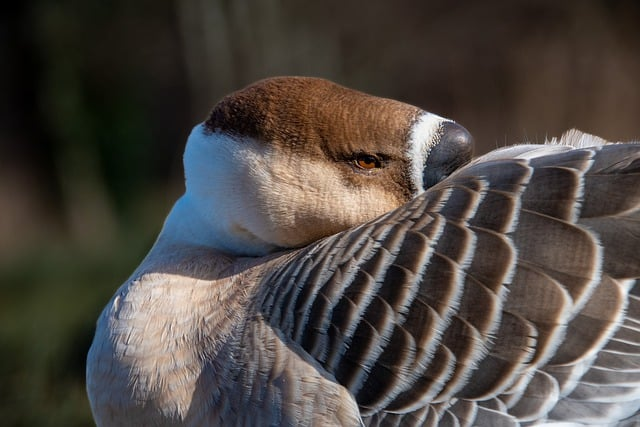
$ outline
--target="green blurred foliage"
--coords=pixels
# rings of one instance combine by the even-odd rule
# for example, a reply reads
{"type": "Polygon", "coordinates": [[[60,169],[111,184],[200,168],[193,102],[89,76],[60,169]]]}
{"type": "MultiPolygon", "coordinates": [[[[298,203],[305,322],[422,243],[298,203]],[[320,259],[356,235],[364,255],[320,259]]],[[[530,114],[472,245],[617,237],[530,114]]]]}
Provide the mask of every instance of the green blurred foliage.
{"type": "Polygon", "coordinates": [[[281,74],[317,75],[381,96],[397,98],[459,121],[475,135],[479,152],[528,139],[539,142],[574,126],[610,139],[640,138],[640,25],[640,3],[632,1],[530,0],[450,1],[446,0],[390,2],[373,0],[367,2],[270,0],[158,0],[124,1],[35,0],[28,2],[5,2],[0,19],[0,350],[0,418],[6,426],[76,426],[92,424],[84,387],[84,362],[97,316],[116,288],[127,278],[153,242],[165,215],[182,188],[181,150],[192,125],[201,120],[218,98],[259,78],[281,74]]]}
{"type": "Polygon", "coordinates": [[[22,257],[18,262],[0,267],[0,278],[2,282],[2,301],[0,305],[0,374],[0,412],[5,426],[83,426],[92,424],[84,387],[84,360],[93,335],[95,317],[112,294],[114,285],[124,280],[131,265],[131,260],[141,256],[147,248],[140,247],[150,242],[143,238],[136,246],[123,240],[113,252],[88,255],[83,251],[66,248],[45,248],[22,257]]]}

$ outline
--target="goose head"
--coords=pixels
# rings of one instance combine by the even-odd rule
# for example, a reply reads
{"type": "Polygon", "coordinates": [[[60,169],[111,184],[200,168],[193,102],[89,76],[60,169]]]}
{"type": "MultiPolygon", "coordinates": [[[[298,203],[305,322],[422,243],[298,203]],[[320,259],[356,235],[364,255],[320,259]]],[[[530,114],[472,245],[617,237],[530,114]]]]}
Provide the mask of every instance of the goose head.
{"type": "Polygon", "coordinates": [[[174,207],[165,224],[161,238],[208,246],[233,256],[259,256],[279,250],[304,246],[316,240],[370,220],[403,204],[439,181],[471,159],[473,141],[469,132],[454,122],[407,104],[358,92],[320,78],[280,77],[260,81],[225,97],[216,104],[206,120],[194,128],[188,139],[184,155],[186,190],[174,207]]]}

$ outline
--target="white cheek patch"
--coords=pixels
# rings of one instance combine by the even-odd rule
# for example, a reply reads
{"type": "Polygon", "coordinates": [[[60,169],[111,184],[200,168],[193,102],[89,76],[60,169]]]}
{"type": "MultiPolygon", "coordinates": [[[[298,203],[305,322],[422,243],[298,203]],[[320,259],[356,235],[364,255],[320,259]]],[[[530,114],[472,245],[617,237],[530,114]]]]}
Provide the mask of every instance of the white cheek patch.
{"type": "Polygon", "coordinates": [[[228,180],[233,171],[233,166],[230,158],[234,150],[234,144],[228,137],[218,133],[209,133],[202,124],[194,127],[188,139],[183,160],[187,190],[194,190],[198,193],[205,194],[210,191],[216,192],[216,183],[220,180],[228,180]]]}
{"type": "Polygon", "coordinates": [[[428,112],[423,112],[414,123],[411,128],[408,144],[408,157],[411,162],[411,174],[412,180],[419,193],[424,192],[423,175],[423,171],[426,159],[432,148],[437,144],[438,140],[441,136],[442,125],[446,122],[452,121],[428,112]]]}
{"type": "Polygon", "coordinates": [[[177,226],[190,231],[183,237],[189,241],[215,247],[226,252],[249,255],[264,254],[274,249],[272,244],[261,240],[259,236],[253,234],[251,228],[252,218],[251,213],[258,209],[255,205],[256,201],[251,184],[251,169],[259,166],[264,157],[260,152],[260,145],[248,137],[241,141],[236,137],[216,132],[212,133],[205,130],[204,125],[198,125],[193,130],[189,138],[184,156],[186,187],[185,199],[189,205],[188,209],[183,209],[177,226]]]}
{"type": "MultiPolygon", "coordinates": [[[[167,231],[172,230],[175,238],[216,248],[229,253],[254,256],[265,254],[284,247],[298,247],[320,238],[372,219],[400,205],[397,197],[378,186],[352,187],[345,182],[340,169],[330,162],[299,158],[274,146],[259,142],[251,138],[206,131],[202,126],[196,126],[189,139],[184,157],[186,184],[186,193],[171,219],[167,231]]],[[[421,170],[427,152],[437,140],[439,126],[444,121],[440,117],[426,113],[413,129],[411,148],[417,154],[411,154],[419,164],[415,165],[416,185],[422,186],[421,170]]]]}

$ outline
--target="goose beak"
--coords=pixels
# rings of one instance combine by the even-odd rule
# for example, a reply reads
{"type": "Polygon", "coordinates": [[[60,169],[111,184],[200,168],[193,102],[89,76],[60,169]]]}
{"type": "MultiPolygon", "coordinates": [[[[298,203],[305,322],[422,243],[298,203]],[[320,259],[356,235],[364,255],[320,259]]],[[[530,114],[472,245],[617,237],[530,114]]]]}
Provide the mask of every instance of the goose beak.
{"type": "Polygon", "coordinates": [[[423,183],[425,189],[431,187],[444,179],[456,170],[469,162],[472,158],[474,141],[470,133],[462,126],[454,122],[447,122],[442,125],[442,135],[439,142],[431,149],[425,162],[423,173],[423,183]]]}

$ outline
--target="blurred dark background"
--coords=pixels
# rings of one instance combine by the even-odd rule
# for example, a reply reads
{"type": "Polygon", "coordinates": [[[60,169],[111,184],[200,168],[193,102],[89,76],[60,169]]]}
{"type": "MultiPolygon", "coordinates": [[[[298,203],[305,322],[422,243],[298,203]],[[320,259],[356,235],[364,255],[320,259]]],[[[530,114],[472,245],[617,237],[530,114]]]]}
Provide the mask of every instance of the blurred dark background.
{"type": "Polygon", "coordinates": [[[457,1],[349,2],[342,0],[303,2],[291,0],[156,0],[124,1],[37,0],[26,2],[4,2],[0,23],[0,418],[6,426],[76,426],[92,424],[84,389],[84,361],[99,311],[117,287],[128,277],[151,245],[166,213],[182,188],[181,152],[189,131],[221,96],[262,77],[287,74],[320,76],[377,95],[400,99],[461,122],[476,136],[479,152],[526,140],[540,142],[573,126],[614,141],[640,138],[640,5],[633,1],[457,1]]]}

